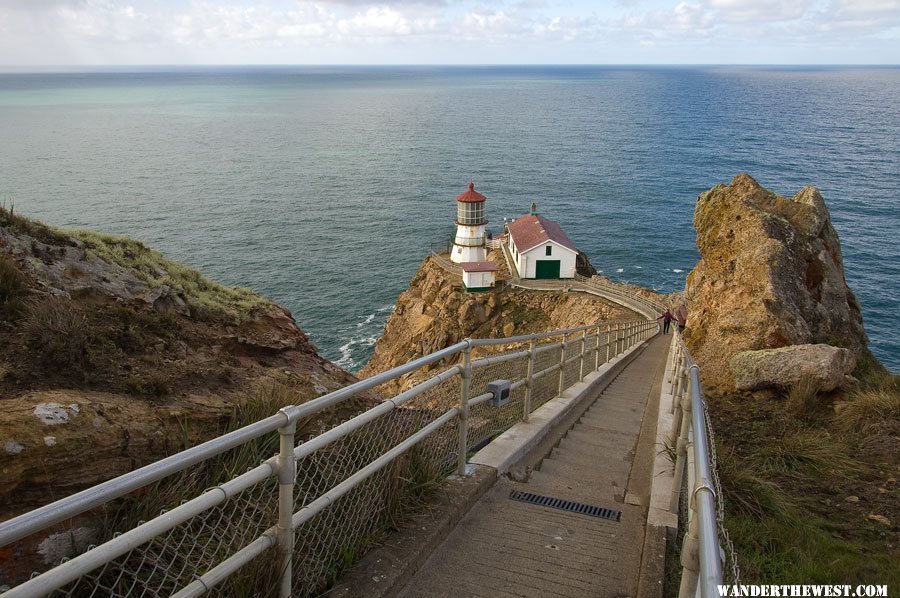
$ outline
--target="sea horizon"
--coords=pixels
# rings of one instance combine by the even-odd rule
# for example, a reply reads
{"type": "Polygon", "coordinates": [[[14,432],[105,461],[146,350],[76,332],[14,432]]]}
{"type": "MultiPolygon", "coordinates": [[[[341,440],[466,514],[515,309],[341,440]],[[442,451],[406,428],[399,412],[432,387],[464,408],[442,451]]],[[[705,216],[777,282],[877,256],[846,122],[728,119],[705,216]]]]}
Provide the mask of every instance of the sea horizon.
{"type": "Polygon", "coordinates": [[[891,231],[896,230],[900,68],[890,65],[533,65],[322,65],[172,65],[73,67],[61,72],[0,73],[0,126],[11,133],[0,144],[1,199],[14,202],[18,211],[55,225],[88,228],[135,237],[223,283],[249,287],[290,308],[323,355],[354,371],[365,363],[393,305],[433,243],[446,241],[452,228],[454,198],[472,178],[488,199],[489,230],[498,232],[504,219],[521,215],[535,199],[541,212],[558,222],[606,276],[667,292],[680,289],[697,258],[691,221],[697,194],[745,170],[776,193],[790,197],[807,184],[821,189],[842,242],[848,283],[860,299],[873,351],[893,371],[900,369],[895,313],[900,269],[891,231]],[[395,243],[386,261],[370,248],[395,243]]]}

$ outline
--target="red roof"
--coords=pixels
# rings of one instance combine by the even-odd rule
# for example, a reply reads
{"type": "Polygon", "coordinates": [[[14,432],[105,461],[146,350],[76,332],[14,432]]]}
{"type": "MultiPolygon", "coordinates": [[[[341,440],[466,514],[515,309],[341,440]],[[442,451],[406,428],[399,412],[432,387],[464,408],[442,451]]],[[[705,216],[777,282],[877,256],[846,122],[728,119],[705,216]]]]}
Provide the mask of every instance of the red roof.
{"type": "Polygon", "coordinates": [[[519,252],[525,252],[547,241],[553,241],[577,253],[575,246],[557,223],[542,216],[529,214],[521,217],[508,224],[507,228],[519,252]]]}
{"type": "Polygon", "coordinates": [[[470,182],[468,186],[468,190],[464,193],[457,196],[457,201],[462,202],[482,202],[486,201],[486,196],[474,191],[474,183],[470,182]]]}
{"type": "Polygon", "coordinates": [[[493,262],[487,261],[481,262],[463,262],[459,264],[465,272],[490,272],[498,270],[498,266],[493,262]]]}

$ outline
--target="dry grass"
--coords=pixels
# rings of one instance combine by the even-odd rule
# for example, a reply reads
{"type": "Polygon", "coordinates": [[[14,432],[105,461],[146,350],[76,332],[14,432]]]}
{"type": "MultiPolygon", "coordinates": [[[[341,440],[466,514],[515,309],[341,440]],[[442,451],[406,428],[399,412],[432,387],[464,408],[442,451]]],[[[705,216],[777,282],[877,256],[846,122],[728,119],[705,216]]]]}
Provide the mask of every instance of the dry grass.
{"type": "Polygon", "coordinates": [[[13,315],[19,312],[22,306],[23,299],[27,293],[27,285],[25,277],[10,258],[0,252],[0,314],[13,315]]]}
{"type": "Polygon", "coordinates": [[[848,456],[850,452],[846,445],[824,430],[796,430],[788,433],[778,440],[773,440],[758,448],[755,461],[760,472],[768,479],[780,475],[789,475],[802,476],[810,478],[825,475],[847,476],[856,466],[855,461],[848,456]]]}
{"type": "Polygon", "coordinates": [[[191,310],[193,316],[203,320],[215,319],[223,317],[240,321],[246,319],[253,311],[273,306],[271,302],[247,289],[228,287],[208,280],[197,271],[165,258],[162,254],[133,239],[82,230],[69,231],[73,238],[83,243],[88,255],[126,268],[153,288],[165,285],[184,298],[191,310]]]}
{"type": "Polygon", "coordinates": [[[796,417],[803,418],[815,417],[820,412],[823,407],[820,399],[821,388],[818,382],[812,376],[805,376],[796,384],[790,388],[786,398],[786,407],[789,413],[796,417]]]}
{"type": "Polygon", "coordinates": [[[52,370],[79,376],[86,381],[99,369],[107,369],[108,361],[119,354],[119,349],[106,335],[89,321],[87,314],[70,300],[53,297],[28,302],[22,325],[23,343],[25,348],[35,361],[52,370]]]}
{"type": "Polygon", "coordinates": [[[854,432],[868,434],[897,434],[900,427],[900,391],[893,385],[862,390],[852,394],[837,414],[837,424],[840,429],[846,432],[854,432]]]}

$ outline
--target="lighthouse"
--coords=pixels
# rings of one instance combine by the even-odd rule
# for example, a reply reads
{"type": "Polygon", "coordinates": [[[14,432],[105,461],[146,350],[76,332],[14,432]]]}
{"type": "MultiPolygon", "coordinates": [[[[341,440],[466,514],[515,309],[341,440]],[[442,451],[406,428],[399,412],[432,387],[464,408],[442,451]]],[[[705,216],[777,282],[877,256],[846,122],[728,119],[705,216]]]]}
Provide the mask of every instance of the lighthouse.
{"type": "Polygon", "coordinates": [[[474,183],[470,181],[467,191],[457,196],[457,230],[451,254],[451,260],[456,263],[473,262],[484,262],[486,258],[486,245],[485,226],[487,222],[485,215],[485,205],[486,197],[474,190],[474,183]]]}

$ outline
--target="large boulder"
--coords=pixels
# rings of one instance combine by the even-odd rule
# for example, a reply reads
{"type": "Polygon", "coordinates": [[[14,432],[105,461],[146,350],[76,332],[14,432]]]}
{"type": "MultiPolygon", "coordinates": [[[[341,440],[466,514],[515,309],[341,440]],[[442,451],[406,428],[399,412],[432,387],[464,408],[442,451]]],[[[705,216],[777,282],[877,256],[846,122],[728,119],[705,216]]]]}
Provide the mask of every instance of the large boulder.
{"type": "Polygon", "coordinates": [[[847,377],[855,368],[856,362],[855,356],[849,350],[822,344],[804,344],[772,349],[740,352],[730,360],[730,369],[738,390],[755,390],[772,387],[787,389],[805,380],[811,380],[819,390],[830,391],[842,385],[847,377]]]}
{"type": "Polygon", "coordinates": [[[685,336],[694,358],[701,364],[704,386],[713,394],[732,391],[736,386],[730,360],[738,353],[806,344],[826,344],[847,348],[854,361],[867,344],[859,304],[845,282],[840,244],[822,196],[815,188],[805,187],[792,198],[782,197],[762,187],[748,174],[740,174],[728,185],[718,185],[698,197],[694,219],[701,260],[687,278],[686,293],[690,307],[685,336]]]}

